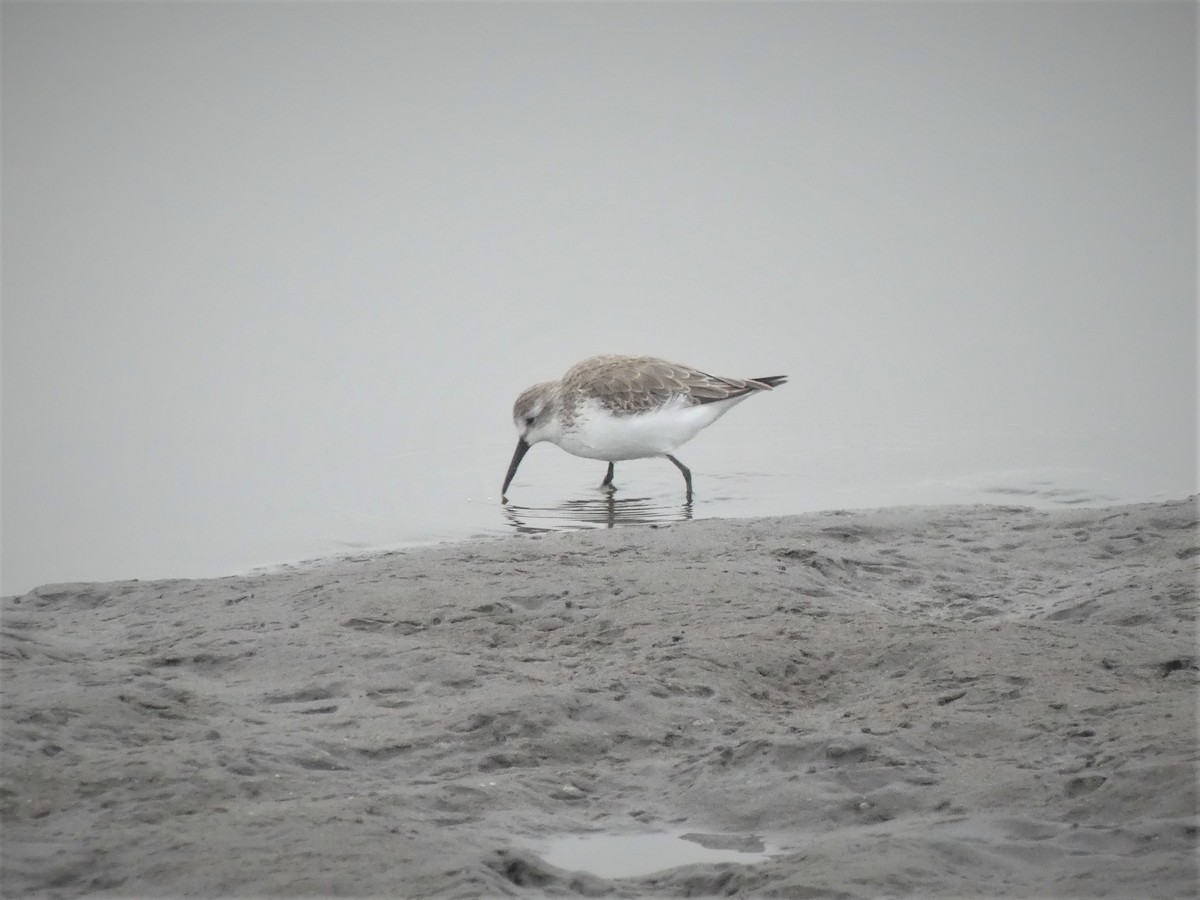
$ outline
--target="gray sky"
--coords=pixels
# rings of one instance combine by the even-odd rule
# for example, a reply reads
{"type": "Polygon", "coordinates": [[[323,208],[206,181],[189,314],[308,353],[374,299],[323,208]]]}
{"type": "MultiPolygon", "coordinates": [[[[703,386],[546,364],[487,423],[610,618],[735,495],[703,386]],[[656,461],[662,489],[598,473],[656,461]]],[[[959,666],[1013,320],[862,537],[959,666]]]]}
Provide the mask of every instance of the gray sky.
{"type": "Polygon", "coordinates": [[[285,558],[318,540],[382,533],[395,540],[463,534],[486,514],[460,505],[494,498],[511,446],[510,404],[519,390],[594,352],[648,352],[732,375],[791,374],[789,389],[737,413],[798,470],[840,425],[866,422],[876,434],[997,434],[999,462],[1143,470],[1166,492],[1195,490],[1196,7],[1190,3],[771,3],[767,4],[3,3],[3,553],[5,593],[45,580],[191,573],[237,562],[285,558]]]}

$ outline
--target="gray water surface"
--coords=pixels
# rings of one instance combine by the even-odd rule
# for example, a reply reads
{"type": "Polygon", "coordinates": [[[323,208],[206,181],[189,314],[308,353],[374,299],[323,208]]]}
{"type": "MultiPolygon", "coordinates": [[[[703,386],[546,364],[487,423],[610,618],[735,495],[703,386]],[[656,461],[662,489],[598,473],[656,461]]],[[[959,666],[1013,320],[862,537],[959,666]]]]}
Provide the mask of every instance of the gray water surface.
{"type": "Polygon", "coordinates": [[[685,865],[723,863],[738,863],[748,865],[767,860],[776,849],[755,836],[657,833],[613,834],[565,835],[542,842],[536,846],[544,861],[556,867],[570,871],[584,871],[607,879],[637,877],[685,865]]]}
{"type": "Polygon", "coordinates": [[[1183,496],[1196,491],[1195,8],[1186,4],[10,4],[3,12],[3,593],[56,581],[216,575],[320,555],[531,531],[908,503],[1096,504],[1183,496]],[[612,499],[597,492],[604,465],[535,446],[502,506],[497,493],[515,441],[509,411],[518,392],[595,353],[651,353],[726,376],[790,375],[788,385],[749,400],[677,453],[696,475],[695,503],[684,507],[680,474],[665,460],[621,463],[612,499]]]}

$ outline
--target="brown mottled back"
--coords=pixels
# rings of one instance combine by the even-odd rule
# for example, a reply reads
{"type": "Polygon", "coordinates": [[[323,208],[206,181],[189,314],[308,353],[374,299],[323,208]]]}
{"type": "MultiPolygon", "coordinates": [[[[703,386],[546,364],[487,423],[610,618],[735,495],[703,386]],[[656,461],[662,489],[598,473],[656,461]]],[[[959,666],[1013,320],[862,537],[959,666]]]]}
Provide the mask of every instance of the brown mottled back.
{"type": "Polygon", "coordinates": [[[785,381],[784,376],[773,376],[763,379],[739,379],[714,376],[689,367],[652,357],[608,355],[594,357],[580,363],[567,372],[559,384],[564,395],[586,393],[603,399],[604,405],[618,415],[642,413],[658,408],[673,400],[688,405],[695,405],[738,397],[754,391],[767,390],[785,381]]]}

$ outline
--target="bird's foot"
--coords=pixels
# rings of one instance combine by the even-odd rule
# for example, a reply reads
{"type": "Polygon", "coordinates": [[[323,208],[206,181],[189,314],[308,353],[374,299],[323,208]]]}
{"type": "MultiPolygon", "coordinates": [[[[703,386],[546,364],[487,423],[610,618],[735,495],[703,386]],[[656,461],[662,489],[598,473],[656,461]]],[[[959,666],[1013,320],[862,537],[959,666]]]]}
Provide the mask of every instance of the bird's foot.
{"type": "Polygon", "coordinates": [[[600,489],[608,489],[610,492],[616,489],[612,484],[614,476],[615,468],[614,463],[609,462],[604,480],[600,484],[600,489]]]}

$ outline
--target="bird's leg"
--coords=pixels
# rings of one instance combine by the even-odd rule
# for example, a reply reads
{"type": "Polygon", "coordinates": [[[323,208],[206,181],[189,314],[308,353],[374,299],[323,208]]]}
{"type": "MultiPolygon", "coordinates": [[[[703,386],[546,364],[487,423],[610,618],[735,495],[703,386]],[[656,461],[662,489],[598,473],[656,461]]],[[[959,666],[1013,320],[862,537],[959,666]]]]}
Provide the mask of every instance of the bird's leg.
{"type": "Polygon", "coordinates": [[[611,488],[613,487],[612,483],[614,475],[614,471],[615,467],[613,462],[609,462],[606,475],[599,488],[611,488]]]}
{"type": "Polygon", "coordinates": [[[689,503],[692,499],[692,482],[690,470],[676,458],[670,454],[666,454],[666,458],[670,460],[681,472],[685,480],[686,488],[686,499],[689,503]]]}

